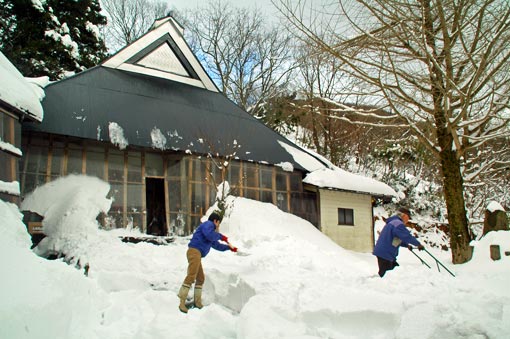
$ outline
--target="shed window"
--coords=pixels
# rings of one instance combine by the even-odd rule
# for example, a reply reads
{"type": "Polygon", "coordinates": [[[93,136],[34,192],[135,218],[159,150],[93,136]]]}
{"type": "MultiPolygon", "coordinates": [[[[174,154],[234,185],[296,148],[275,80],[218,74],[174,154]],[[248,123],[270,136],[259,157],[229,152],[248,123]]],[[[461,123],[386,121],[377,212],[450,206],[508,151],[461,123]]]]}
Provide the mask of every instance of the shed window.
{"type": "Polygon", "coordinates": [[[338,225],[346,225],[353,226],[354,224],[354,220],[353,209],[350,209],[338,208],[338,225]]]}

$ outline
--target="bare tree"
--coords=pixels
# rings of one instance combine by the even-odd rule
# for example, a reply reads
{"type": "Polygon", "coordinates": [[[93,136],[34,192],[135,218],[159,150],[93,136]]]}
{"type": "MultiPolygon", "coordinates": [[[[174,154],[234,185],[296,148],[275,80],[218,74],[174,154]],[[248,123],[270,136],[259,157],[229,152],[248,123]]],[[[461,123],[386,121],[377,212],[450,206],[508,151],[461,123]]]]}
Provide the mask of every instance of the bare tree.
{"type": "Polygon", "coordinates": [[[167,5],[165,1],[147,0],[102,0],[102,8],[106,11],[108,23],[104,31],[105,39],[110,50],[115,51],[134,41],[148,30],[157,18],[165,17],[166,13],[167,5]]]}
{"type": "Polygon", "coordinates": [[[182,13],[179,19],[183,24],[188,42],[222,92],[244,109],[255,115],[260,114],[263,101],[279,94],[288,82],[292,68],[292,61],[289,34],[284,30],[273,26],[264,21],[264,17],[259,10],[236,7],[226,1],[218,0],[193,10],[182,13]]]}
{"type": "MultiPolygon", "coordinates": [[[[320,16],[308,15],[306,1],[274,0],[275,4],[302,37],[313,41],[318,49],[335,57],[341,62],[347,73],[364,82],[367,95],[381,107],[404,120],[407,127],[439,160],[448,215],[453,263],[462,263],[469,260],[471,253],[469,245],[472,236],[469,231],[465,200],[465,181],[472,181],[483,172],[473,170],[494,171],[505,167],[500,160],[485,158],[477,150],[495,137],[509,141],[510,34],[510,4],[505,0],[363,0],[337,1],[324,8],[320,16]]],[[[360,112],[377,116],[377,112],[360,112]]],[[[381,123],[388,117],[380,116],[381,123]]]]}

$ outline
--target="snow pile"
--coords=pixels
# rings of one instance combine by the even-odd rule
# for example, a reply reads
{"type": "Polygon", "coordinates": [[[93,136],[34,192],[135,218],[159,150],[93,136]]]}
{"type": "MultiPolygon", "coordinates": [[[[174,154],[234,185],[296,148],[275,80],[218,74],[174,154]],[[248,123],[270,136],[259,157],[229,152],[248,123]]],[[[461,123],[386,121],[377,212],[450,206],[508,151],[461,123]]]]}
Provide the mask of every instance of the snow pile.
{"type": "Polygon", "coordinates": [[[21,220],[22,216],[16,206],[0,201],[0,214],[2,222],[2,235],[0,239],[0,266],[2,273],[2,278],[0,282],[0,322],[0,338],[96,338],[95,329],[102,319],[100,310],[107,306],[103,301],[105,296],[92,279],[84,279],[83,273],[60,261],[48,261],[35,255],[30,249],[31,242],[25,226],[21,220]]]}
{"type": "Polygon", "coordinates": [[[93,237],[98,237],[98,223],[96,219],[100,212],[107,213],[111,205],[111,200],[105,198],[111,188],[109,184],[95,177],[80,175],[71,175],[66,177],[62,177],[43,186],[38,187],[28,195],[21,205],[21,209],[34,212],[44,217],[42,224],[44,234],[48,235],[41,243],[38,250],[42,253],[59,252],[67,254],[72,254],[78,258],[86,253],[88,244],[82,240],[86,238],[91,242],[93,237]],[[56,196],[56,199],[48,199],[49,196],[56,196]]]}
{"type": "Polygon", "coordinates": [[[59,243],[74,242],[73,230],[81,231],[79,247],[61,246],[68,256],[89,264],[88,274],[60,261],[46,261],[30,253],[28,239],[15,206],[0,203],[4,231],[0,244],[3,252],[1,264],[3,277],[0,281],[0,338],[38,338],[42,337],[81,338],[276,338],[506,338],[510,335],[510,293],[507,286],[510,275],[510,256],[504,256],[497,262],[490,260],[487,246],[491,243],[509,244],[508,232],[495,232],[475,244],[473,263],[452,267],[449,253],[429,250],[456,274],[456,279],[443,271],[438,272],[432,259],[422,252],[418,253],[433,269],[429,269],[404,248],[397,259],[401,265],[381,279],[377,275],[377,263],[372,255],[344,250],[336,245],[306,221],[281,211],[272,205],[241,198],[227,198],[230,208],[220,228],[232,244],[251,255],[240,256],[233,253],[212,251],[203,261],[206,278],[203,294],[205,309],[193,309],[186,315],[179,312],[177,292],[185,276],[187,265],[185,255],[189,238],[178,238],[168,246],[157,246],[146,243],[122,243],[118,235],[141,235],[135,231],[123,230],[105,231],[92,228],[91,216],[105,207],[105,183],[74,175],[33,195],[29,204],[54,221],[49,243],[57,243],[52,238],[60,238],[59,243]],[[50,206],[46,201],[53,201],[58,208],[50,206]],[[82,220],[73,216],[83,214],[82,220]]]}

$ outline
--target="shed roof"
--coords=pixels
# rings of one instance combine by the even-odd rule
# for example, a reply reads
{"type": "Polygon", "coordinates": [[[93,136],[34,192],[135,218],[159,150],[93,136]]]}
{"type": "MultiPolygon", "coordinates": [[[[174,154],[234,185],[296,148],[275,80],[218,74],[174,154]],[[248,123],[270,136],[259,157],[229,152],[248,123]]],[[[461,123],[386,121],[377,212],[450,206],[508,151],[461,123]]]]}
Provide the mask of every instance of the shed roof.
{"type": "Polygon", "coordinates": [[[28,79],[24,78],[17,68],[8,60],[2,52],[0,52],[0,105],[9,106],[11,109],[16,110],[21,114],[26,114],[31,118],[39,121],[42,119],[43,113],[42,107],[40,102],[43,92],[37,85],[30,83],[28,79]]]}

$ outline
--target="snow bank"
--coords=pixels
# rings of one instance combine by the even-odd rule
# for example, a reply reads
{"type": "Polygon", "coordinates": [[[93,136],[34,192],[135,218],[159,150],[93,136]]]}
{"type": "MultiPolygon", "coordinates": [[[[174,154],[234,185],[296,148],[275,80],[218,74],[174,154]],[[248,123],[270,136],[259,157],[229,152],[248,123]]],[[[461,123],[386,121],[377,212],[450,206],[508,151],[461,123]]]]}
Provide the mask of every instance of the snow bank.
{"type": "Polygon", "coordinates": [[[455,279],[445,272],[438,272],[431,258],[423,256],[433,269],[427,268],[408,251],[402,250],[398,259],[400,265],[382,279],[378,277],[376,260],[372,255],[347,251],[337,246],[306,221],[281,211],[272,205],[241,198],[227,198],[229,208],[220,229],[234,246],[251,255],[245,256],[212,250],[202,261],[206,276],[203,292],[204,309],[193,309],[186,315],[179,313],[177,293],[186,273],[187,263],[185,255],[189,238],[178,238],[168,246],[157,246],[146,243],[122,243],[118,235],[141,235],[129,230],[100,231],[91,216],[106,208],[107,184],[80,175],[43,187],[24,203],[53,220],[53,227],[49,227],[48,243],[62,246],[74,260],[89,263],[88,277],[74,265],[38,258],[29,249],[29,240],[19,212],[13,205],[0,203],[4,232],[0,240],[2,278],[0,282],[0,338],[15,338],[187,338],[472,338],[476,337],[507,338],[510,334],[510,294],[508,287],[510,272],[510,256],[494,262],[484,253],[488,244],[498,242],[506,251],[510,232],[492,232],[476,244],[473,261],[465,265],[452,266],[448,252],[433,251],[434,255],[455,272],[455,279]]]}
{"type": "Polygon", "coordinates": [[[21,221],[22,217],[16,206],[0,201],[0,213],[2,221],[2,235],[0,239],[0,266],[2,273],[2,278],[0,282],[0,322],[0,338],[97,338],[94,329],[100,324],[101,316],[100,309],[106,306],[103,302],[103,296],[93,280],[85,279],[82,273],[70,266],[60,261],[48,261],[37,256],[30,250],[31,241],[25,226],[21,221]]]}

